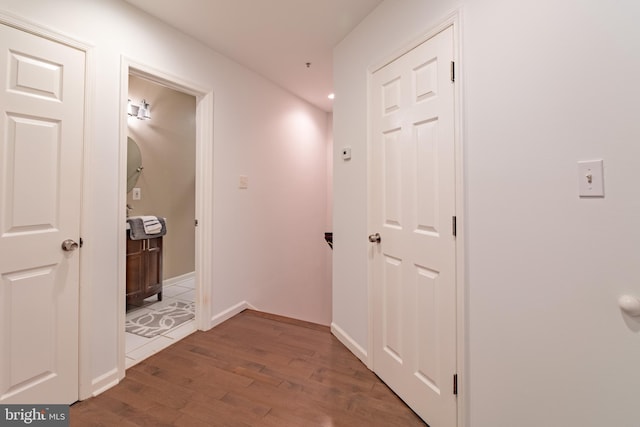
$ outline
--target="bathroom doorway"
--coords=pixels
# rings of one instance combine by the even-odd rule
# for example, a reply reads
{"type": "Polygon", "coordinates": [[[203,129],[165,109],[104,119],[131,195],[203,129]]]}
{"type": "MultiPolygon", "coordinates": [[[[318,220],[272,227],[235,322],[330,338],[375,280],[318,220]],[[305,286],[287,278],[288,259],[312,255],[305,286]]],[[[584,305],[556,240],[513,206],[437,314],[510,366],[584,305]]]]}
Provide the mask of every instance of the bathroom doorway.
{"type": "Polygon", "coordinates": [[[155,353],[159,349],[195,331],[195,163],[196,131],[195,127],[196,101],[195,96],[181,92],[130,73],[128,85],[127,128],[127,222],[143,223],[143,233],[127,233],[126,281],[125,364],[127,368],[155,353]],[[157,225],[149,228],[151,234],[144,234],[146,224],[157,225]]]}
{"type": "Polygon", "coordinates": [[[212,216],[207,208],[212,205],[212,148],[213,94],[173,76],[124,60],[122,80],[123,114],[124,120],[121,129],[121,188],[126,197],[122,197],[122,221],[124,230],[120,237],[119,336],[119,378],[124,377],[125,370],[198,329],[209,329],[209,308],[200,301],[210,301],[210,286],[204,288],[203,283],[211,284],[210,269],[201,260],[210,258],[212,240],[209,221],[201,221],[212,216]],[[151,219],[161,222],[162,230],[132,237],[134,222],[151,219]],[[140,283],[132,283],[131,277],[140,278],[140,283]]]}

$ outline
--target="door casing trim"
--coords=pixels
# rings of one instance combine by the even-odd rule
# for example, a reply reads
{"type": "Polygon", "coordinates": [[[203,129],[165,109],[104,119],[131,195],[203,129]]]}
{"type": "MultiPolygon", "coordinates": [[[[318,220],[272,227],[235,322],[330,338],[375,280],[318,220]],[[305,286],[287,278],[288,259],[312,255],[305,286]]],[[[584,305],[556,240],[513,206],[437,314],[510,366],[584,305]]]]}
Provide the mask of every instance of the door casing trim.
{"type": "Polygon", "coordinates": [[[118,301],[118,329],[117,352],[118,358],[117,369],[119,381],[125,376],[125,314],[126,268],[125,258],[126,250],[126,200],[127,124],[128,75],[134,75],[175,90],[194,96],[196,100],[196,204],[195,211],[198,224],[195,230],[196,326],[200,330],[208,330],[213,326],[211,319],[211,301],[213,285],[213,274],[212,263],[205,260],[213,260],[213,141],[214,93],[212,89],[205,87],[139,62],[122,55],[121,63],[119,173],[118,223],[123,225],[118,237],[118,295],[122,296],[118,301]]]}
{"type": "MultiPolygon", "coordinates": [[[[466,300],[467,290],[465,268],[466,264],[465,259],[466,236],[465,228],[466,220],[464,159],[463,82],[461,60],[462,44],[462,9],[458,8],[446,15],[440,22],[380,61],[367,69],[367,98],[371,97],[373,75],[374,73],[433,37],[448,27],[453,27],[453,56],[456,66],[456,76],[454,90],[454,133],[455,155],[455,209],[457,220],[456,253],[456,329],[456,360],[458,380],[457,409],[457,426],[467,426],[468,398],[466,391],[468,387],[468,358],[466,354],[467,331],[466,300]]],[[[373,371],[374,337],[373,263],[368,256],[367,275],[368,309],[368,340],[366,366],[373,371]]],[[[375,232],[371,217],[372,207],[372,156],[372,112],[370,108],[371,102],[368,101],[367,120],[367,212],[368,235],[375,232]]]]}

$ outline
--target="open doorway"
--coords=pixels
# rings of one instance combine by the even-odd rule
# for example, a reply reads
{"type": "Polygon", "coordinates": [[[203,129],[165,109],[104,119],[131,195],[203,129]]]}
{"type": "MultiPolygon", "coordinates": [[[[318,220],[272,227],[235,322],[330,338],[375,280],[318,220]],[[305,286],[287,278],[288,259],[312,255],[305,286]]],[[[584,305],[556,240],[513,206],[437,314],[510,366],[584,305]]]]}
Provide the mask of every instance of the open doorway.
{"type": "Polygon", "coordinates": [[[120,155],[122,208],[119,216],[123,225],[123,232],[119,239],[119,341],[119,377],[123,378],[126,369],[198,329],[210,329],[210,306],[201,302],[209,300],[212,281],[210,263],[212,248],[211,223],[203,219],[210,218],[213,198],[211,174],[213,166],[212,152],[213,93],[177,78],[123,59],[121,96],[123,100],[120,155]],[[131,220],[156,216],[162,223],[163,231],[150,237],[131,239],[131,220]],[[134,177],[127,171],[130,151],[137,153],[134,177]],[[146,278],[144,283],[131,285],[129,278],[133,276],[146,278]],[[147,108],[147,119],[133,110],[147,108]]]}
{"type": "Polygon", "coordinates": [[[130,74],[128,79],[127,156],[127,205],[126,284],[125,361],[126,369],[165,347],[195,331],[195,199],[196,97],[135,75],[130,74]]]}

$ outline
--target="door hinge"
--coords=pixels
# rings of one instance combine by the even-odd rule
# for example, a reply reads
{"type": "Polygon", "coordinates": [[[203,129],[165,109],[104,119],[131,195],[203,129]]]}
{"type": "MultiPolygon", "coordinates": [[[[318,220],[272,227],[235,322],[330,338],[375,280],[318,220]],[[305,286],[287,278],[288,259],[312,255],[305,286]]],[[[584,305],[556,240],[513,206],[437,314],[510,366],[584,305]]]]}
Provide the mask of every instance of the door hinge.
{"type": "Polygon", "coordinates": [[[452,216],[452,233],[454,237],[457,236],[457,218],[456,216],[452,216]]]}
{"type": "Polygon", "coordinates": [[[79,241],[79,247],[82,248],[84,243],[82,238],[80,236],[79,241]]]}
{"type": "Polygon", "coordinates": [[[453,61],[451,61],[450,68],[450,76],[451,82],[455,82],[455,62],[453,61]]]}
{"type": "Polygon", "coordinates": [[[456,395],[458,394],[458,379],[457,374],[454,374],[453,377],[453,394],[456,395]]]}

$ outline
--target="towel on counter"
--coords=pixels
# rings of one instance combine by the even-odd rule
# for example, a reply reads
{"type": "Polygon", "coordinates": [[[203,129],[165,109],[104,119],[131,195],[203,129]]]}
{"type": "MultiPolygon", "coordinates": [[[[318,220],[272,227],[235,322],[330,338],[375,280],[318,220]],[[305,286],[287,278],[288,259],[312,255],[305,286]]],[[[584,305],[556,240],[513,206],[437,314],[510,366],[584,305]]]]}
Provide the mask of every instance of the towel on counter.
{"type": "Polygon", "coordinates": [[[140,240],[157,237],[165,235],[167,231],[165,218],[153,216],[138,216],[126,218],[130,226],[129,231],[129,236],[131,240],[140,240]]]}
{"type": "Polygon", "coordinates": [[[146,234],[156,234],[162,231],[162,225],[159,220],[157,216],[142,216],[141,218],[143,222],[144,230],[146,234]]]}

